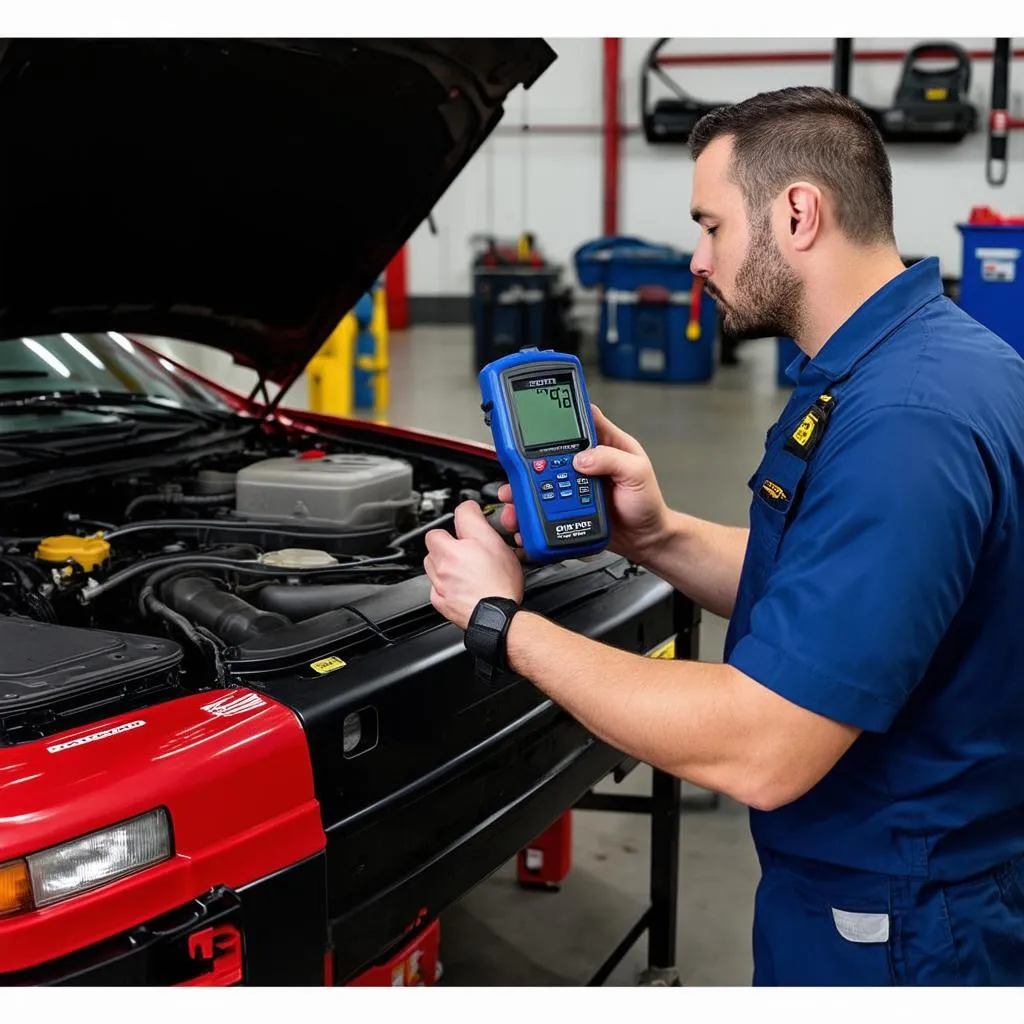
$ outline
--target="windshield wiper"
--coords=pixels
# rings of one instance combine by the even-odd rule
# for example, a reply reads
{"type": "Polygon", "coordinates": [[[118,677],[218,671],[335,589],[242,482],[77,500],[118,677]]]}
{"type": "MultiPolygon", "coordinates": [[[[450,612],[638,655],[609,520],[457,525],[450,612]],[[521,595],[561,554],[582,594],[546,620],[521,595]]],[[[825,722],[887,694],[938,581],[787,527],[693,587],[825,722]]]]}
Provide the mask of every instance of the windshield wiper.
{"type": "Polygon", "coordinates": [[[68,408],[95,410],[105,408],[155,410],[171,418],[183,418],[208,424],[223,423],[234,415],[230,410],[221,411],[182,405],[150,395],[111,391],[94,390],[55,390],[43,393],[38,392],[9,395],[0,402],[0,413],[23,412],[38,412],[42,410],[58,410],[68,408]]]}

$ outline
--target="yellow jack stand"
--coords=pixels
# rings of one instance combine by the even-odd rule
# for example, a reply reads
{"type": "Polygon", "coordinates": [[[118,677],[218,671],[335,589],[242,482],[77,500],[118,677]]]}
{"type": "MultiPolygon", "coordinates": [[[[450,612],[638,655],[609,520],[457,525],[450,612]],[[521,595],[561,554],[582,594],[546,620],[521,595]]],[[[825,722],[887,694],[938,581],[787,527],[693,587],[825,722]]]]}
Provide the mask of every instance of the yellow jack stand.
{"type": "Polygon", "coordinates": [[[328,339],[306,367],[309,411],[327,415],[351,418],[353,406],[353,373],[356,324],[354,315],[350,312],[342,320],[328,339]]]}

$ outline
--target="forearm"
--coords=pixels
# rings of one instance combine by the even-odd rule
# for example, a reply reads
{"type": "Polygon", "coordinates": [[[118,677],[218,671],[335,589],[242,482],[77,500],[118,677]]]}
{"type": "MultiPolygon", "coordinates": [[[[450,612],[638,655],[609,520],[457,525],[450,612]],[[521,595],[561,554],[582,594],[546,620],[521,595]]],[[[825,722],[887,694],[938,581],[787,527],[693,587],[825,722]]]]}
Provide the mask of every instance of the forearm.
{"type": "Polygon", "coordinates": [[[749,532],[747,528],[725,526],[670,510],[664,531],[648,545],[639,560],[649,570],[669,583],[703,608],[724,618],[729,618],[734,608],[749,532]]]}
{"type": "Polygon", "coordinates": [[[765,774],[759,761],[767,752],[756,708],[748,708],[734,670],[727,665],[645,658],[580,636],[525,610],[514,617],[507,639],[508,657],[513,670],[527,678],[601,740],[628,755],[695,784],[756,806],[762,799],[765,774]]]}

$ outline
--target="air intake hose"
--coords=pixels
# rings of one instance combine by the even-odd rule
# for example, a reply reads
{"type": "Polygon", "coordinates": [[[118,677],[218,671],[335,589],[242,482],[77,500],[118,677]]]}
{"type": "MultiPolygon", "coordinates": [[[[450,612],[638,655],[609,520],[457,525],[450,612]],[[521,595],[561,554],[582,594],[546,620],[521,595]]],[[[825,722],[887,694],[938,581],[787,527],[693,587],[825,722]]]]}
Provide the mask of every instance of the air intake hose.
{"type": "Polygon", "coordinates": [[[165,584],[161,592],[163,600],[172,608],[190,621],[204,626],[228,644],[238,645],[276,629],[292,626],[292,622],[283,615],[258,609],[241,598],[222,589],[211,579],[204,577],[179,577],[165,584]]]}
{"type": "Polygon", "coordinates": [[[269,584],[260,589],[256,598],[260,606],[270,612],[285,615],[295,623],[366,598],[386,589],[388,585],[342,583],[333,584],[293,586],[278,584],[269,584]]]}

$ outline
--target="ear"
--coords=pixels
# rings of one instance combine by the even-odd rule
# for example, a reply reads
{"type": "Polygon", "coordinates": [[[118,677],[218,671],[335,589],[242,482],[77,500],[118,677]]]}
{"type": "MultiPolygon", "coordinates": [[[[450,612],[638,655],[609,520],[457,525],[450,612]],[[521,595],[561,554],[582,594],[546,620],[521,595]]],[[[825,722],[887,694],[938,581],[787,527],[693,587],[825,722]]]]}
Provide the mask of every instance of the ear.
{"type": "Polygon", "coordinates": [[[817,186],[806,182],[798,182],[789,186],[784,193],[785,213],[787,220],[787,232],[791,245],[798,251],[805,251],[811,248],[822,228],[822,192],[817,186]]]}

